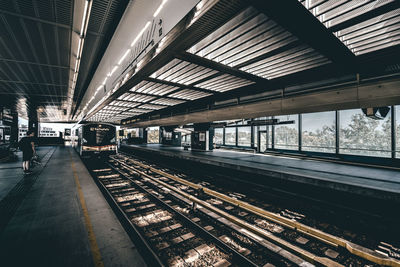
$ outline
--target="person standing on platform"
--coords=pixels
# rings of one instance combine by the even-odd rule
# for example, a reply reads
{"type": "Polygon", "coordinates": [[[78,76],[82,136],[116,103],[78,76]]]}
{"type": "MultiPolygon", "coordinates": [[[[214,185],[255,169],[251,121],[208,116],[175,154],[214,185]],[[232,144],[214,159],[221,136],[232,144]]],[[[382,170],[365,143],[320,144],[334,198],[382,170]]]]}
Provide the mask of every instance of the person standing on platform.
{"type": "Polygon", "coordinates": [[[25,174],[29,174],[33,172],[30,169],[30,161],[35,153],[34,140],[34,131],[30,130],[28,131],[27,132],[27,136],[22,138],[19,143],[19,147],[21,151],[22,149],[23,155],[23,170],[25,174]]]}

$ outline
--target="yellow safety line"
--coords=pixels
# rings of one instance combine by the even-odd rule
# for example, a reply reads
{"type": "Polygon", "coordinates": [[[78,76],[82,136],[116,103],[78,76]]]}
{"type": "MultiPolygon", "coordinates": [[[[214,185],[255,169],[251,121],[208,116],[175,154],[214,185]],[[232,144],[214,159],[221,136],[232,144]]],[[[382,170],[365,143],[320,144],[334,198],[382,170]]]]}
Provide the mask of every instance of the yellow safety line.
{"type": "Polygon", "coordinates": [[[93,229],[88,212],[88,211],[82,190],[76,170],[72,158],[70,150],[69,153],[71,162],[71,166],[73,171],[74,178],[78,192],[79,199],[82,210],[83,211],[85,227],[87,231],[91,252],[93,258],[94,266],[98,267],[102,267],[104,266],[100,252],[93,229]]]}

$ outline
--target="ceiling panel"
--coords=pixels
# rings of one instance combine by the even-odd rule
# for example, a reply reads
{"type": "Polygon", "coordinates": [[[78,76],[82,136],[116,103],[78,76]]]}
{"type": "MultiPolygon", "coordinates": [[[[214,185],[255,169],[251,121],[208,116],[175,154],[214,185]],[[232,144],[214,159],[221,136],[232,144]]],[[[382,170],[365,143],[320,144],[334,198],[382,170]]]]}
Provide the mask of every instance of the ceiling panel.
{"type": "Polygon", "coordinates": [[[396,9],[381,15],[373,18],[336,32],[335,34],[355,55],[359,55],[396,45],[400,43],[400,9],[396,9]]]}
{"type": "Polygon", "coordinates": [[[211,93],[200,92],[198,91],[187,89],[183,89],[168,96],[173,97],[186,100],[193,100],[201,98],[212,95],[211,93]]]}
{"type": "Polygon", "coordinates": [[[167,106],[171,106],[179,104],[186,102],[186,101],[174,99],[166,98],[161,98],[154,100],[150,102],[150,103],[162,105],[167,106]]]}
{"type": "Polygon", "coordinates": [[[141,104],[139,103],[138,103],[127,101],[121,101],[115,100],[111,102],[110,105],[115,106],[127,107],[132,108],[137,106],[141,104]]]}
{"type": "Polygon", "coordinates": [[[326,28],[333,29],[333,33],[357,56],[363,54],[375,51],[400,44],[400,9],[395,4],[396,0],[354,1],[338,1],[334,0],[318,2],[308,0],[304,1],[300,1],[326,28]],[[351,23],[352,20],[357,22],[351,23]]]}
{"type": "Polygon", "coordinates": [[[219,92],[223,92],[231,90],[248,85],[253,84],[255,83],[252,81],[247,80],[235,77],[235,76],[227,74],[223,74],[225,75],[218,76],[198,84],[196,84],[196,86],[202,88],[213,91],[219,92]]]}
{"type": "Polygon", "coordinates": [[[318,53],[313,49],[305,45],[301,45],[303,46],[296,47],[283,52],[276,55],[241,68],[241,70],[266,78],[271,79],[307,69],[329,63],[330,61],[323,56],[318,53]]]}
{"type": "Polygon", "coordinates": [[[0,2],[0,31],[1,35],[0,42],[0,77],[8,94],[13,97],[16,103],[22,103],[17,108],[22,115],[29,113],[21,108],[37,109],[42,121],[55,120],[65,120],[62,106],[65,100],[68,87],[69,70],[70,37],[72,25],[72,17],[73,1],[53,1],[49,0],[25,1],[20,0],[16,1],[6,0],[0,2]]]}
{"type": "Polygon", "coordinates": [[[171,86],[163,84],[145,81],[143,81],[137,85],[130,90],[131,92],[135,92],[140,93],[153,95],[162,96],[179,88],[180,87],[171,86]]]}
{"type": "Polygon", "coordinates": [[[118,99],[126,101],[130,101],[144,103],[149,101],[155,99],[155,96],[151,96],[138,94],[130,93],[126,93],[124,94],[118,98],[118,99]]]}
{"type": "MultiPolygon", "coordinates": [[[[265,15],[252,7],[248,7],[221,27],[207,37],[191,47],[188,52],[231,67],[239,67],[239,69],[266,79],[271,79],[330,63],[328,59],[307,45],[300,42],[297,37],[287,31],[265,15]],[[284,50],[284,52],[274,54],[274,51],[284,50]],[[294,55],[287,55],[294,51],[299,52],[294,55]],[[295,48],[290,49],[290,45],[295,48]]],[[[213,78],[214,86],[207,88],[208,81],[202,83],[197,86],[215,91],[223,92],[251,84],[252,83],[237,78],[224,76],[225,81],[218,85],[217,82],[220,78],[213,78]]]]}
{"type": "Polygon", "coordinates": [[[141,113],[146,113],[150,111],[147,109],[137,108],[133,108],[129,110],[130,112],[141,113]]]}
{"type": "Polygon", "coordinates": [[[207,68],[185,61],[179,60],[180,59],[175,59],[170,62],[155,72],[149,77],[154,78],[161,80],[187,85],[195,83],[197,81],[218,73],[218,71],[207,68]]]}
{"type": "Polygon", "coordinates": [[[297,38],[285,30],[263,14],[259,12],[253,7],[249,7],[204,39],[190,48],[188,52],[198,55],[229,66],[233,67],[278,48],[293,42],[297,40],[297,38]]]}
{"type": "Polygon", "coordinates": [[[111,106],[107,106],[102,109],[107,112],[112,111],[120,111],[118,112],[124,111],[130,108],[124,107],[111,106]]]}
{"type": "Polygon", "coordinates": [[[158,110],[167,107],[164,105],[148,104],[144,104],[140,106],[139,107],[139,108],[146,109],[154,110],[158,110]]]}

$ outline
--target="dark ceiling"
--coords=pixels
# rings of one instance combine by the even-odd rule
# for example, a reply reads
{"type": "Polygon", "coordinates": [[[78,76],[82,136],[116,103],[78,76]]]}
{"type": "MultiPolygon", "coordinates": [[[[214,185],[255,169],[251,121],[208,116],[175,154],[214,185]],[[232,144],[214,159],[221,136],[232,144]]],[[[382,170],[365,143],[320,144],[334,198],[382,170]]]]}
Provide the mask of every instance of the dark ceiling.
{"type": "MultiPolygon", "coordinates": [[[[17,110],[20,115],[26,117],[28,113],[33,114],[37,111],[41,120],[60,121],[68,120],[64,113],[70,77],[71,36],[73,31],[74,9],[74,1],[50,0],[1,0],[0,6],[0,104],[5,105],[17,110]]],[[[88,26],[74,98],[75,102],[79,102],[83,93],[95,70],[129,1],[119,0],[97,0],[92,2],[92,8],[88,26]]]]}

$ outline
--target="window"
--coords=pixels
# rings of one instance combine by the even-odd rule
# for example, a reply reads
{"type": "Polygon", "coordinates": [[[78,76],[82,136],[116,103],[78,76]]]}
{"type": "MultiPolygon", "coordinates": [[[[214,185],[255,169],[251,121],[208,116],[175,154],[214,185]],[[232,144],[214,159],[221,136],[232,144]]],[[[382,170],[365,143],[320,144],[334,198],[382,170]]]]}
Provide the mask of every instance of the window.
{"type": "Polygon", "coordinates": [[[278,149],[284,149],[297,150],[298,148],[298,115],[285,115],[283,116],[277,116],[274,118],[279,119],[280,122],[293,120],[295,122],[292,124],[275,125],[275,148],[278,149]]]}
{"type": "Polygon", "coordinates": [[[247,127],[238,127],[238,146],[245,146],[250,147],[251,145],[251,127],[249,126],[245,126],[247,127]]]}
{"type": "Polygon", "coordinates": [[[335,129],[335,112],[333,111],[331,112],[326,112],[314,113],[302,114],[302,151],[328,152],[335,153],[336,134],[335,129]]]}
{"type": "Polygon", "coordinates": [[[223,128],[216,128],[214,134],[214,138],[215,144],[217,144],[222,145],[223,143],[223,128]]]}
{"type": "Polygon", "coordinates": [[[253,126],[254,140],[254,147],[257,147],[258,143],[258,126],[253,126]]]}
{"type": "Polygon", "coordinates": [[[400,105],[396,106],[395,107],[395,114],[396,122],[395,120],[396,130],[396,157],[399,158],[400,158],[400,105]]]}
{"type": "Polygon", "coordinates": [[[167,140],[172,140],[172,132],[168,132],[164,131],[163,134],[163,135],[166,141],[167,140]]]}
{"type": "Polygon", "coordinates": [[[191,135],[189,134],[185,134],[187,135],[183,135],[182,138],[182,142],[183,144],[187,144],[190,145],[191,143],[191,135]]]}
{"type": "Polygon", "coordinates": [[[225,129],[225,145],[236,145],[236,127],[228,127],[226,128],[225,129]]]}
{"type": "Polygon", "coordinates": [[[147,133],[147,143],[159,143],[159,127],[149,127],[147,133]]]}
{"type": "Polygon", "coordinates": [[[340,153],[366,156],[387,157],[391,157],[391,118],[390,113],[382,120],[377,120],[366,117],[363,113],[361,109],[355,109],[351,110],[346,110],[340,111],[340,134],[339,138],[340,144],[339,143],[340,153]]]}

